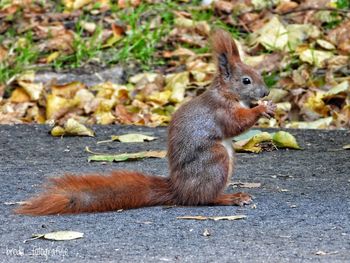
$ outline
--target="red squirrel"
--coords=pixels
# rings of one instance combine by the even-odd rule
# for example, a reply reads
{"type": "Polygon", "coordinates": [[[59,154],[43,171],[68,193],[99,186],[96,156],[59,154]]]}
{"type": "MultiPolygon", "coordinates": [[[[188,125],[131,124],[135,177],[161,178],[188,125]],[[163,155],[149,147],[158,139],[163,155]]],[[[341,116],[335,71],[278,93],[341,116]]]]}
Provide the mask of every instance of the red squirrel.
{"type": "Polygon", "coordinates": [[[230,34],[218,28],[212,35],[212,45],[217,65],[217,72],[209,89],[197,97],[179,107],[172,117],[168,130],[168,157],[170,173],[170,177],[149,176],[140,172],[128,171],[115,171],[108,175],[84,175],[80,176],[70,175],[51,179],[44,192],[29,200],[15,210],[18,214],[36,215],[67,214],[89,212],[100,212],[160,205],[184,205],[188,206],[205,205],[242,205],[251,203],[251,196],[245,193],[223,193],[233,171],[234,161],[234,154],[231,138],[240,134],[253,126],[261,116],[271,117],[274,113],[277,106],[269,102],[252,107],[252,103],[268,95],[268,91],[260,75],[252,68],[242,63],[237,47],[230,34]]]}

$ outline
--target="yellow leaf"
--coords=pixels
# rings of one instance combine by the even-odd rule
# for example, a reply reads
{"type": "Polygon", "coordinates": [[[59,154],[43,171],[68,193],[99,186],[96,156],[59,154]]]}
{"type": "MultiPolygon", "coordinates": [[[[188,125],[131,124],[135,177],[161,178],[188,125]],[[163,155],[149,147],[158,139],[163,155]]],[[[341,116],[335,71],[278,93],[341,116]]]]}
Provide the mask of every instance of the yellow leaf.
{"type": "Polygon", "coordinates": [[[332,117],[328,117],[326,118],[322,118],[315,121],[309,122],[292,122],[288,124],[286,124],[286,128],[290,128],[309,129],[325,129],[329,127],[333,120],[333,118],[332,117]]]}
{"type": "Polygon", "coordinates": [[[73,9],[74,10],[78,9],[92,2],[92,0],[63,0],[64,3],[67,9],[69,10],[73,9]]]}
{"type": "Polygon", "coordinates": [[[94,132],[90,129],[85,126],[74,119],[73,118],[69,118],[71,119],[68,119],[64,126],[65,130],[65,132],[69,134],[70,135],[88,136],[92,137],[94,136],[94,132]]]}
{"type": "Polygon", "coordinates": [[[17,87],[12,93],[10,99],[11,102],[20,103],[25,102],[29,102],[31,98],[30,97],[26,91],[21,87],[17,87]]]}
{"type": "Polygon", "coordinates": [[[32,101],[33,99],[34,101],[39,99],[44,87],[42,83],[34,83],[22,81],[18,81],[18,83],[21,87],[25,88],[24,89],[30,97],[32,101]]]}
{"type": "Polygon", "coordinates": [[[159,76],[159,74],[157,73],[149,73],[145,72],[147,73],[140,73],[133,76],[129,78],[129,82],[135,84],[141,81],[142,80],[146,79],[148,83],[149,82],[154,82],[159,76]]]}
{"type": "Polygon", "coordinates": [[[275,133],[272,138],[277,147],[282,148],[287,148],[300,149],[300,148],[294,136],[291,134],[287,132],[283,131],[279,131],[275,133]]]}
{"type": "Polygon", "coordinates": [[[170,95],[169,100],[172,102],[178,103],[184,100],[185,90],[189,83],[189,72],[185,71],[187,72],[183,72],[174,74],[170,74],[166,76],[166,88],[165,86],[166,91],[170,91],[170,95]]]}
{"type": "Polygon", "coordinates": [[[297,47],[299,45],[305,41],[305,39],[310,38],[308,37],[318,38],[320,34],[320,30],[315,26],[311,24],[291,24],[286,26],[286,28],[288,32],[288,44],[286,47],[286,49],[294,51],[297,47]]]}
{"type": "Polygon", "coordinates": [[[54,85],[51,87],[52,93],[53,95],[58,96],[69,99],[71,99],[74,97],[78,90],[83,89],[87,86],[86,85],[80,82],[76,81],[70,83],[61,85],[54,85]]]}
{"type": "Polygon", "coordinates": [[[318,91],[310,95],[302,106],[303,111],[308,117],[313,119],[317,118],[321,116],[328,116],[329,108],[325,103],[323,100],[324,96],[324,92],[322,92],[318,91]]]}
{"type": "Polygon", "coordinates": [[[123,36],[122,35],[118,35],[118,36],[113,34],[112,36],[108,38],[104,44],[103,43],[102,48],[106,48],[111,47],[123,38],[123,36]]]}
{"type": "Polygon", "coordinates": [[[51,131],[51,135],[55,137],[61,136],[65,134],[65,129],[63,127],[59,126],[55,126],[51,131]]]}
{"type": "Polygon", "coordinates": [[[63,128],[59,126],[54,127],[51,131],[51,135],[54,136],[70,135],[71,136],[88,136],[92,137],[94,136],[94,132],[90,129],[85,126],[74,119],[73,118],[69,118],[64,125],[64,128],[63,128]]]}
{"type": "Polygon", "coordinates": [[[254,67],[258,65],[264,61],[266,57],[266,54],[260,54],[262,55],[255,56],[251,56],[245,55],[244,58],[244,63],[250,66],[254,67]]]}
{"type": "Polygon", "coordinates": [[[52,53],[48,56],[47,55],[46,62],[46,63],[50,63],[55,60],[59,57],[60,53],[59,51],[56,51],[52,53]]]}
{"type": "Polygon", "coordinates": [[[175,18],[174,21],[175,25],[181,27],[187,28],[191,28],[195,26],[195,22],[193,20],[183,17],[177,17],[179,18],[175,18]]]}
{"type": "Polygon", "coordinates": [[[272,138],[270,134],[266,132],[262,132],[260,133],[255,135],[249,139],[240,141],[234,143],[234,147],[236,151],[246,152],[250,152],[257,153],[261,152],[262,150],[261,146],[259,145],[261,142],[270,141],[272,140],[272,138]]]}
{"type": "Polygon", "coordinates": [[[115,100],[103,99],[99,99],[99,102],[98,107],[95,112],[94,114],[97,124],[101,124],[104,125],[114,123],[115,119],[115,117],[112,113],[111,111],[112,109],[115,105],[115,100]]]}
{"type": "Polygon", "coordinates": [[[316,50],[307,48],[298,48],[296,51],[302,61],[312,64],[318,67],[322,67],[326,65],[325,64],[326,61],[334,56],[331,52],[327,51],[316,50]]]}
{"type": "Polygon", "coordinates": [[[283,100],[288,95],[288,91],[287,91],[283,89],[273,88],[272,90],[271,88],[269,95],[267,97],[268,100],[272,100],[275,103],[277,103],[283,100]]]}
{"type": "Polygon", "coordinates": [[[97,111],[99,112],[95,112],[94,116],[95,116],[97,124],[106,125],[114,123],[115,120],[115,116],[111,113],[113,112],[97,111]]]}
{"type": "Polygon", "coordinates": [[[46,109],[46,119],[49,120],[56,119],[60,117],[75,107],[78,103],[78,101],[74,99],[67,99],[51,94],[47,96],[46,109]]]}
{"type": "Polygon", "coordinates": [[[173,93],[169,90],[164,90],[166,91],[158,92],[154,92],[150,94],[147,98],[149,100],[157,103],[158,104],[163,105],[169,102],[169,99],[172,94],[173,93]]]}
{"type": "Polygon", "coordinates": [[[259,35],[256,41],[263,45],[266,49],[271,50],[283,50],[287,44],[288,42],[288,36],[287,31],[283,24],[282,24],[277,16],[273,16],[268,23],[265,24],[262,28],[258,30],[257,34],[259,35]]]}

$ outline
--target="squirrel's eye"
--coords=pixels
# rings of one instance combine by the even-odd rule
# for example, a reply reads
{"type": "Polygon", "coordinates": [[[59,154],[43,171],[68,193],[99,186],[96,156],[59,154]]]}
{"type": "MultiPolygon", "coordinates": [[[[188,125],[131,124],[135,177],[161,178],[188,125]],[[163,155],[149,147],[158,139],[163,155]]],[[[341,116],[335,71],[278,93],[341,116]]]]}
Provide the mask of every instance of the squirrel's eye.
{"type": "Polygon", "coordinates": [[[243,77],[242,79],[242,83],[245,85],[247,85],[251,84],[251,79],[247,77],[243,77]]]}

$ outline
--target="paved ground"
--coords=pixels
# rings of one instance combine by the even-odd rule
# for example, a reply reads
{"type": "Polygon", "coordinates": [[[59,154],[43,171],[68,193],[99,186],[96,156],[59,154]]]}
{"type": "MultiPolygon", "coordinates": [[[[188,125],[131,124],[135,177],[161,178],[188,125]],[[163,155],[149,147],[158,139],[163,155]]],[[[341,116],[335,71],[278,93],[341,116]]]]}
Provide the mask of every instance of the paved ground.
{"type": "Polygon", "coordinates": [[[10,211],[15,207],[4,203],[23,200],[38,191],[38,187],[46,178],[68,172],[108,171],[114,169],[124,168],[140,170],[152,174],[167,175],[167,160],[151,159],[135,162],[106,164],[96,163],[87,163],[87,153],[83,151],[86,145],[97,151],[121,152],[165,148],[165,129],[132,128],[113,126],[95,128],[98,138],[53,138],[48,135],[48,126],[0,126],[0,173],[1,199],[0,231],[1,235],[0,248],[0,262],[38,262],[45,261],[90,262],[99,260],[105,262],[287,262],[350,262],[350,219],[349,215],[350,199],[350,151],[340,150],[343,145],[350,143],[350,133],[346,131],[292,131],[305,151],[282,150],[260,154],[237,154],[238,161],[235,176],[236,181],[261,183],[262,187],[246,190],[255,196],[256,209],[249,207],[180,207],[168,209],[157,207],[117,212],[63,216],[32,217],[15,215],[10,211]],[[96,141],[106,139],[111,135],[131,131],[149,132],[161,137],[158,141],[142,144],[118,144],[96,145],[96,141]],[[23,243],[35,233],[44,233],[58,230],[75,230],[85,233],[84,239],[57,242],[45,240],[35,240],[23,243]],[[192,215],[208,215],[212,216],[245,214],[248,218],[238,221],[188,221],[176,219],[177,216],[192,215]],[[207,237],[202,234],[206,228],[212,235],[207,237]],[[325,252],[325,255],[315,255],[319,251],[325,252]]]}

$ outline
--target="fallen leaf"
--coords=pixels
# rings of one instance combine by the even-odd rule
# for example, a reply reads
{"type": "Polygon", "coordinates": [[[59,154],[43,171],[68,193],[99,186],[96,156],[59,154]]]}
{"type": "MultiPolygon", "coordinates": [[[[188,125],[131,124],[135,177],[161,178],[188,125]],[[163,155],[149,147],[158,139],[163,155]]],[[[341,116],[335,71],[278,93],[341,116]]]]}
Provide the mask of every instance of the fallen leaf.
{"type": "Polygon", "coordinates": [[[20,87],[17,87],[11,94],[10,101],[16,103],[29,102],[31,99],[27,92],[26,92],[24,88],[20,87]]]}
{"type": "Polygon", "coordinates": [[[325,63],[326,61],[334,56],[333,53],[332,53],[328,51],[317,50],[309,48],[303,48],[297,48],[297,50],[296,51],[300,58],[300,60],[316,66],[321,68],[325,66],[325,63]]]}
{"type": "Polygon", "coordinates": [[[33,99],[34,101],[39,99],[44,87],[42,83],[35,83],[22,81],[18,81],[18,83],[21,87],[25,88],[24,89],[30,97],[32,101],[33,99]]]}
{"type": "Polygon", "coordinates": [[[183,101],[185,93],[185,88],[188,86],[189,82],[189,72],[180,72],[182,73],[171,74],[167,75],[166,78],[166,88],[165,86],[166,91],[171,91],[168,99],[173,102],[177,103],[183,101]]]}
{"type": "Polygon", "coordinates": [[[51,131],[51,135],[55,137],[62,136],[65,134],[65,129],[63,127],[59,126],[55,126],[51,131]]]}
{"type": "Polygon", "coordinates": [[[270,134],[266,132],[262,132],[253,136],[249,139],[239,141],[234,143],[234,149],[239,152],[249,152],[258,153],[262,151],[262,147],[259,144],[263,142],[270,141],[272,140],[272,138],[270,134]]]}
{"type": "Polygon", "coordinates": [[[143,142],[146,141],[152,141],[156,139],[156,137],[154,137],[142,134],[134,134],[130,133],[132,134],[117,135],[113,135],[111,136],[111,140],[101,141],[96,143],[99,143],[115,141],[119,141],[125,143],[143,142]]]}
{"type": "Polygon", "coordinates": [[[286,128],[291,128],[310,129],[324,129],[328,127],[329,127],[333,120],[333,118],[332,117],[329,117],[325,118],[321,118],[315,121],[307,122],[292,122],[288,124],[286,124],[286,128]]]}
{"type": "Polygon", "coordinates": [[[61,85],[52,85],[51,87],[52,93],[53,95],[68,99],[72,99],[76,94],[78,91],[86,88],[86,85],[81,82],[76,81],[61,85]]]}
{"type": "Polygon", "coordinates": [[[92,2],[92,0],[63,0],[63,2],[68,10],[73,10],[71,9],[75,10],[80,8],[92,2]]]}
{"type": "Polygon", "coordinates": [[[231,185],[235,188],[235,187],[244,188],[257,188],[261,187],[261,183],[257,183],[241,182],[235,182],[228,184],[231,185]]]}
{"type": "Polygon", "coordinates": [[[254,136],[262,132],[261,130],[251,129],[239,135],[234,137],[233,140],[236,141],[246,140],[249,139],[254,136]]]}
{"type": "Polygon", "coordinates": [[[177,219],[194,220],[212,220],[216,221],[223,220],[237,220],[244,219],[248,216],[242,215],[235,215],[231,216],[183,216],[177,217],[177,219]]]}
{"type": "Polygon", "coordinates": [[[46,57],[46,61],[45,62],[49,64],[50,63],[57,59],[60,55],[60,52],[58,51],[54,51],[56,52],[53,52],[49,55],[46,57]]]}
{"type": "Polygon", "coordinates": [[[348,150],[350,149],[350,144],[346,144],[348,145],[345,145],[341,148],[348,150]]]}
{"type": "Polygon", "coordinates": [[[334,95],[336,95],[343,92],[350,92],[350,88],[349,81],[343,81],[329,90],[329,91],[324,94],[324,97],[328,97],[334,95]]]}
{"type": "Polygon", "coordinates": [[[327,252],[323,251],[319,250],[321,251],[317,251],[315,254],[320,256],[331,255],[336,254],[339,252],[337,251],[327,252]]]}
{"type": "Polygon", "coordinates": [[[5,202],[2,204],[7,205],[21,205],[28,204],[28,202],[22,201],[17,201],[13,202],[5,202]]]}
{"type": "Polygon", "coordinates": [[[314,38],[318,38],[321,33],[319,29],[315,26],[311,24],[291,24],[286,26],[286,28],[288,36],[288,44],[285,48],[289,51],[293,51],[308,38],[310,37],[314,38]]]}
{"type": "Polygon", "coordinates": [[[317,39],[316,42],[318,45],[327,50],[331,50],[335,49],[335,46],[331,43],[325,40],[321,39],[317,39]]]}
{"type": "Polygon", "coordinates": [[[60,136],[64,135],[75,136],[88,136],[92,137],[94,136],[94,132],[90,129],[85,126],[74,119],[70,118],[71,119],[68,119],[64,125],[64,127],[59,126],[55,126],[51,131],[51,135],[54,136],[60,136]]]}
{"type": "Polygon", "coordinates": [[[72,240],[82,238],[84,235],[84,233],[73,231],[59,231],[55,232],[51,232],[46,234],[36,234],[32,236],[35,237],[51,240],[60,241],[72,240]]]}
{"type": "Polygon", "coordinates": [[[271,7],[279,3],[281,1],[277,0],[268,0],[270,1],[262,0],[252,0],[251,3],[253,4],[254,8],[259,10],[264,8],[271,7]]]}
{"type": "Polygon", "coordinates": [[[280,189],[277,191],[282,192],[289,192],[289,190],[287,189],[280,189]]]}
{"type": "Polygon", "coordinates": [[[115,155],[107,154],[108,155],[101,154],[89,156],[88,159],[89,162],[94,161],[104,161],[111,162],[115,161],[116,162],[132,160],[147,158],[165,158],[166,156],[166,151],[142,151],[144,152],[133,153],[113,154],[115,155]]]}
{"type": "Polygon", "coordinates": [[[272,139],[275,145],[280,148],[288,148],[297,149],[301,149],[298,144],[294,136],[288,132],[283,131],[279,131],[275,133],[274,133],[272,137],[272,139]]]}
{"type": "MultiPolygon", "coordinates": [[[[288,42],[288,36],[287,31],[284,25],[282,24],[277,16],[273,16],[268,23],[267,23],[254,34],[258,35],[255,40],[257,42],[263,45],[266,49],[271,50],[283,50],[286,46],[288,42]]],[[[253,38],[254,40],[254,35],[253,38]]]]}
{"type": "Polygon", "coordinates": [[[77,100],[73,99],[66,99],[59,96],[53,95],[55,94],[51,94],[47,96],[46,107],[46,119],[50,120],[54,120],[62,116],[68,112],[75,107],[79,103],[77,100]]]}

